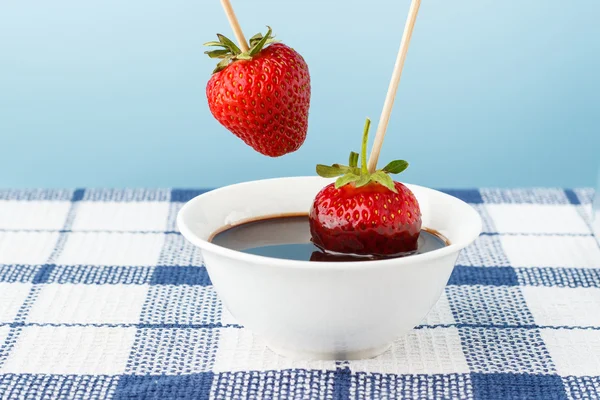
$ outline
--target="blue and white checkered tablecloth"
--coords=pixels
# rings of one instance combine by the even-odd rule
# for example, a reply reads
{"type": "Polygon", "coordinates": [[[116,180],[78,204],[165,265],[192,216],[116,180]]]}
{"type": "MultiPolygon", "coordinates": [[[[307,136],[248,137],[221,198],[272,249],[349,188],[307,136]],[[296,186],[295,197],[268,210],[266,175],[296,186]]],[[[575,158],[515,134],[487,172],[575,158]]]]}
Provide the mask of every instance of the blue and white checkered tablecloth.
{"type": "Polygon", "coordinates": [[[600,399],[600,248],[590,230],[592,190],[533,189],[449,191],[472,204],[483,216],[485,230],[476,242],[461,254],[444,294],[425,321],[379,358],[359,361],[295,361],[274,355],[259,338],[238,324],[223,310],[198,253],[177,231],[174,218],[182,205],[200,191],[176,190],[93,190],[0,190],[0,399],[221,399],[311,399],[443,398],[484,399],[535,398],[546,399],[600,399]]]}

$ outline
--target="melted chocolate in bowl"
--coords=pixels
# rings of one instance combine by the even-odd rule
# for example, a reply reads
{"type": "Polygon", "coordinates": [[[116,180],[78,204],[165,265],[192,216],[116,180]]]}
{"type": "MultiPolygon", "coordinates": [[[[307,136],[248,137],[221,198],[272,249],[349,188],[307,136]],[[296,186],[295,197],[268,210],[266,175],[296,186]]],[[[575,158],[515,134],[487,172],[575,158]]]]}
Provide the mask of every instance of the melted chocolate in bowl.
{"type": "MultiPolygon", "coordinates": [[[[288,215],[265,217],[248,221],[232,226],[227,226],[214,233],[210,239],[212,243],[226,248],[251,254],[274,258],[305,261],[361,261],[377,259],[382,259],[382,257],[357,256],[346,254],[333,254],[322,250],[311,242],[308,215],[288,215]]],[[[397,256],[393,258],[425,253],[439,249],[449,245],[449,240],[436,231],[424,227],[420,234],[417,251],[409,255],[397,256]]]]}

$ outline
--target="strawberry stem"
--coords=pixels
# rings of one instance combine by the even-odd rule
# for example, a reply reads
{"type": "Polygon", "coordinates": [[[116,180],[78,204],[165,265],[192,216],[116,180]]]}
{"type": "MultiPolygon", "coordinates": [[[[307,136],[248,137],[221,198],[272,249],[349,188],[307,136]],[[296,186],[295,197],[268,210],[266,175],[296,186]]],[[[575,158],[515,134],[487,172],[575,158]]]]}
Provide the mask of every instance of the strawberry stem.
{"type": "Polygon", "coordinates": [[[396,174],[402,172],[408,167],[408,163],[403,160],[396,160],[391,162],[382,169],[372,173],[368,171],[367,158],[368,135],[371,121],[367,117],[364,128],[360,155],[354,152],[350,153],[348,166],[338,164],[334,164],[330,166],[318,164],[316,170],[318,175],[326,178],[339,177],[335,182],[336,189],[352,183],[357,188],[367,185],[373,182],[377,183],[387,188],[392,192],[397,193],[395,184],[389,174],[396,174]],[[360,156],[361,163],[360,169],[357,165],[360,156]]]}
{"type": "Polygon", "coordinates": [[[364,127],[362,142],[361,151],[361,175],[368,175],[367,162],[367,153],[368,135],[370,127],[371,120],[367,117],[364,127]]]}

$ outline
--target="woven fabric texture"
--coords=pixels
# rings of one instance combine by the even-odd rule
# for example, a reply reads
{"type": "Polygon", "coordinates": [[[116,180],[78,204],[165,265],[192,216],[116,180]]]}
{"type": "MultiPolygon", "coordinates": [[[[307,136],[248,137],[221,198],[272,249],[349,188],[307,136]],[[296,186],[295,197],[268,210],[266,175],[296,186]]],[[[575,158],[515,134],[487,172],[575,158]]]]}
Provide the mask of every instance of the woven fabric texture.
{"type": "Polygon", "coordinates": [[[600,399],[600,248],[591,230],[591,189],[531,189],[511,190],[448,190],[473,205],[484,218],[484,231],[475,243],[462,252],[444,294],[425,320],[405,337],[397,339],[390,350],[375,359],[356,361],[295,361],[276,355],[224,310],[202,263],[201,254],[176,231],[175,216],[184,203],[202,191],[170,189],[144,190],[0,190],[0,399],[448,399],[600,399]]]}

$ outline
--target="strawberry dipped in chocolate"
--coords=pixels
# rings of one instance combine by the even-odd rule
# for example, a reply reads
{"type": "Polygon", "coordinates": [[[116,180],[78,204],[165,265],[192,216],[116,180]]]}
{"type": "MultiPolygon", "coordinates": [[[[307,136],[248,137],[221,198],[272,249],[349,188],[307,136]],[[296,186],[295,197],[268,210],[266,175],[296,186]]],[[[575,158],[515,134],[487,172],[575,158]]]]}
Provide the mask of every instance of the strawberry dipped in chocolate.
{"type": "Polygon", "coordinates": [[[364,129],[361,153],[361,167],[358,166],[359,153],[351,152],[348,166],[336,164],[329,166],[317,165],[317,173],[321,176],[329,178],[339,176],[335,183],[329,184],[318,193],[310,209],[309,220],[312,240],[315,245],[327,252],[380,257],[391,257],[411,254],[417,250],[417,243],[422,225],[420,207],[413,193],[402,183],[393,181],[389,174],[397,174],[408,168],[408,163],[403,160],[392,161],[382,169],[370,174],[367,169],[366,154],[370,120],[367,119],[364,129]]]}
{"type": "Polygon", "coordinates": [[[296,151],[304,142],[307,134],[311,89],[308,67],[302,56],[293,49],[282,43],[275,42],[269,27],[266,35],[258,34],[249,39],[249,50],[244,52],[228,38],[218,34],[218,41],[205,43],[218,49],[205,52],[212,58],[221,59],[207,84],[206,93],[209,107],[212,114],[222,125],[258,152],[266,156],[277,157],[296,151]]]}

